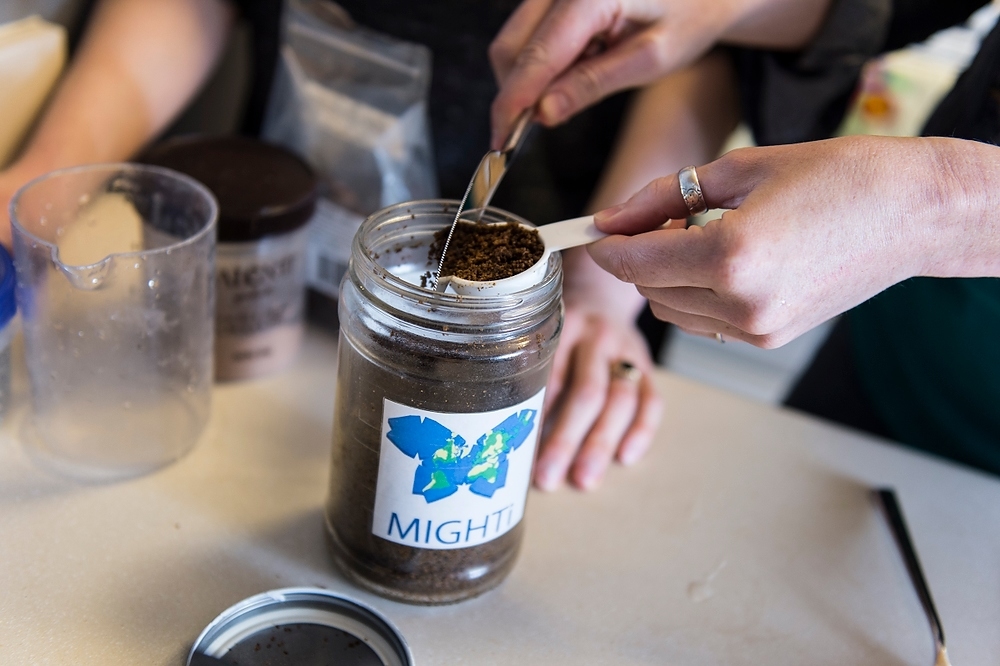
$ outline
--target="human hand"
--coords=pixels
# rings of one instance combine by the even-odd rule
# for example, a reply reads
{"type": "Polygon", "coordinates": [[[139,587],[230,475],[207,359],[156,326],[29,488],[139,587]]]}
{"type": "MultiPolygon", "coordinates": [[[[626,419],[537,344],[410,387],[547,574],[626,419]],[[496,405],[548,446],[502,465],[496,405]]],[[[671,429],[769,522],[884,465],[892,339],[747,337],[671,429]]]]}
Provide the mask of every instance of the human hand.
{"type": "Polygon", "coordinates": [[[545,412],[549,426],[543,439],[535,469],[535,484],[543,490],[554,490],[566,479],[585,490],[593,489],[599,484],[613,458],[626,465],[637,462],[648,448],[660,420],[661,400],[650,376],[653,364],[644,339],[631,321],[618,319],[602,310],[567,305],[563,327],[546,394],[545,412]],[[620,360],[626,360],[642,373],[638,379],[612,378],[611,367],[620,360]]]}
{"type": "Polygon", "coordinates": [[[500,88],[492,107],[493,149],[501,148],[519,112],[538,103],[538,120],[549,127],[561,122],[613,92],[649,83],[697,59],[719,40],[746,45],[783,49],[801,48],[807,43],[824,18],[830,0],[718,0],[698,3],[687,0],[523,0],[489,47],[489,57],[500,88]]]}
{"type": "Polygon", "coordinates": [[[740,339],[764,348],[777,347],[898,282],[916,275],[957,276],[997,275],[1000,270],[1000,238],[995,225],[1000,149],[976,142],[951,139],[906,139],[882,137],[850,137],[812,143],[732,151],[697,171],[708,207],[734,209],[702,228],[673,223],[658,229],[665,220],[687,216],[676,175],[658,179],[620,206],[596,214],[598,228],[614,235],[587,247],[597,264],[622,280],[636,284],[640,293],[650,299],[654,315],[692,333],[740,339]]]}

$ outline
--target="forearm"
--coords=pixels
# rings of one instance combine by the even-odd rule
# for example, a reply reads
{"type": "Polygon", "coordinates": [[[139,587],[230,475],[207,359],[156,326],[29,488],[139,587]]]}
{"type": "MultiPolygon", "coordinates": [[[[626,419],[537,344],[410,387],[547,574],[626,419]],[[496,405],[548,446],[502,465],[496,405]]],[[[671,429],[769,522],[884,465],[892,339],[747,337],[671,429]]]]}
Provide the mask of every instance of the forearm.
{"type": "Polygon", "coordinates": [[[19,160],[10,169],[25,179],[55,168],[84,163],[125,160],[166,127],[198,89],[216,62],[233,17],[233,9],[222,0],[105,0],[98,5],[77,55],[19,160]]]}
{"type": "Polygon", "coordinates": [[[946,138],[924,138],[916,141],[925,142],[929,149],[928,159],[922,170],[929,187],[927,195],[931,213],[925,216],[924,232],[921,237],[924,257],[921,275],[941,277],[1000,277],[1000,147],[976,141],[946,138]]]}
{"type": "Polygon", "coordinates": [[[745,2],[745,9],[723,34],[721,39],[724,43],[746,47],[792,51],[802,49],[813,39],[820,28],[831,4],[831,0],[764,0],[755,2],[745,2]]]}
{"type": "Polygon", "coordinates": [[[613,153],[588,207],[592,210],[598,210],[623,202],[655,178],[665,175],[690,164],[702,164],[714,158],[740,119],[734,72],[726,54],[716,52],[638,92],[627,115],[613,153]]]}
{"type": "MultiPolygon", "coordinates": [[[[627,116],[616,147],[588,208],[593,212],[624,201],[652,180],[691,164],[703,164],[715,157],[738,121],[738,105],[732,68],[725,53],[713,53],[698,62],[638,92],[627,116]]],[[[625,320],[634,319],[646,302],[632,286],[622,283],[596,265],[585,250],[578,248],[563,253],[566,278],[564,292],[567,303],[573,305],[600,304],[602,308],[612,308],[625,320]]]]}

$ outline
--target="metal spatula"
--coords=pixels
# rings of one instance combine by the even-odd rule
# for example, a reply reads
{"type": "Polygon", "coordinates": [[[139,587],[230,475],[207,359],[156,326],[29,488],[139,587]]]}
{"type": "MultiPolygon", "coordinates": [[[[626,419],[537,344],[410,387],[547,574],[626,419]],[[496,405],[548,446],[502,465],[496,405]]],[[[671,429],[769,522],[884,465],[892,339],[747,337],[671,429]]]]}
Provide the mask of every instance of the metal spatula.
{"type": "Polygon", "coordinates": [[[471,211],[465,218],[477,222],[481,219],[483,211],[490,201],[527,134],[534,111],[533,107],[523,111],[516,121],[510,136],[500,150],[491,150],[485,154],[470,181],[451,226],[439,259],[437,270],[433,275],[433,288],[438,291],[444,291],[444,286],[438,280],[456,226],[464,211],[471,211]]]}

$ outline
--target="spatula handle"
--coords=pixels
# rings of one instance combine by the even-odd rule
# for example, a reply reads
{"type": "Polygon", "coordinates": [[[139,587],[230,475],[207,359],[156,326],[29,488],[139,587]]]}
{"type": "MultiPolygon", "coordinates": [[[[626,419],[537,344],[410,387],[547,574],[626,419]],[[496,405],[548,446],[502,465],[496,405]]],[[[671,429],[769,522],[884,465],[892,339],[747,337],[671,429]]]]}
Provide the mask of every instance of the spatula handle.
{"type": "Polygon", "coordinates": [[[553,223],[540,227],[539,232],[546,250],[552,252],[587,244],[603,238],[607,235],[596,228],[593,216],[586,216],[553,223]]]}
{"type": "Polygon", "coordinates": [[[945,643],[943,629],[921,566],[914,547],[910,538],[905,520],[893,489],[889,488],[875,489],[875,496],[883,510],[889,526],[896,542],[919,599],[924,609],[931,627],[936,647],[943,647],[945,643]]]}

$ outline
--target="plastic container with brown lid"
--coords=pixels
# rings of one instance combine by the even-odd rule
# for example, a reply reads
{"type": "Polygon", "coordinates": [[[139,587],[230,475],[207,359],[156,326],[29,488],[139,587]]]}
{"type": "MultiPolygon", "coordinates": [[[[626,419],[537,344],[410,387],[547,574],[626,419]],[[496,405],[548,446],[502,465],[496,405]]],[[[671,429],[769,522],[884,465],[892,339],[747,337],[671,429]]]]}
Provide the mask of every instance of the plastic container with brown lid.
{"type": "Polygon", "coordinates": [[[282,369],[292,362],[300,349],[304,325],[306,226],[316,206],[318,179],[307,163],[285,148],[240,136],[192,136],[170,139],[155,146],[142,157],[145,162],[168,167],[197,178],[215,194],[220,206],[216,267],[215,379],[228,380],[251,378],[282,369]]]}

